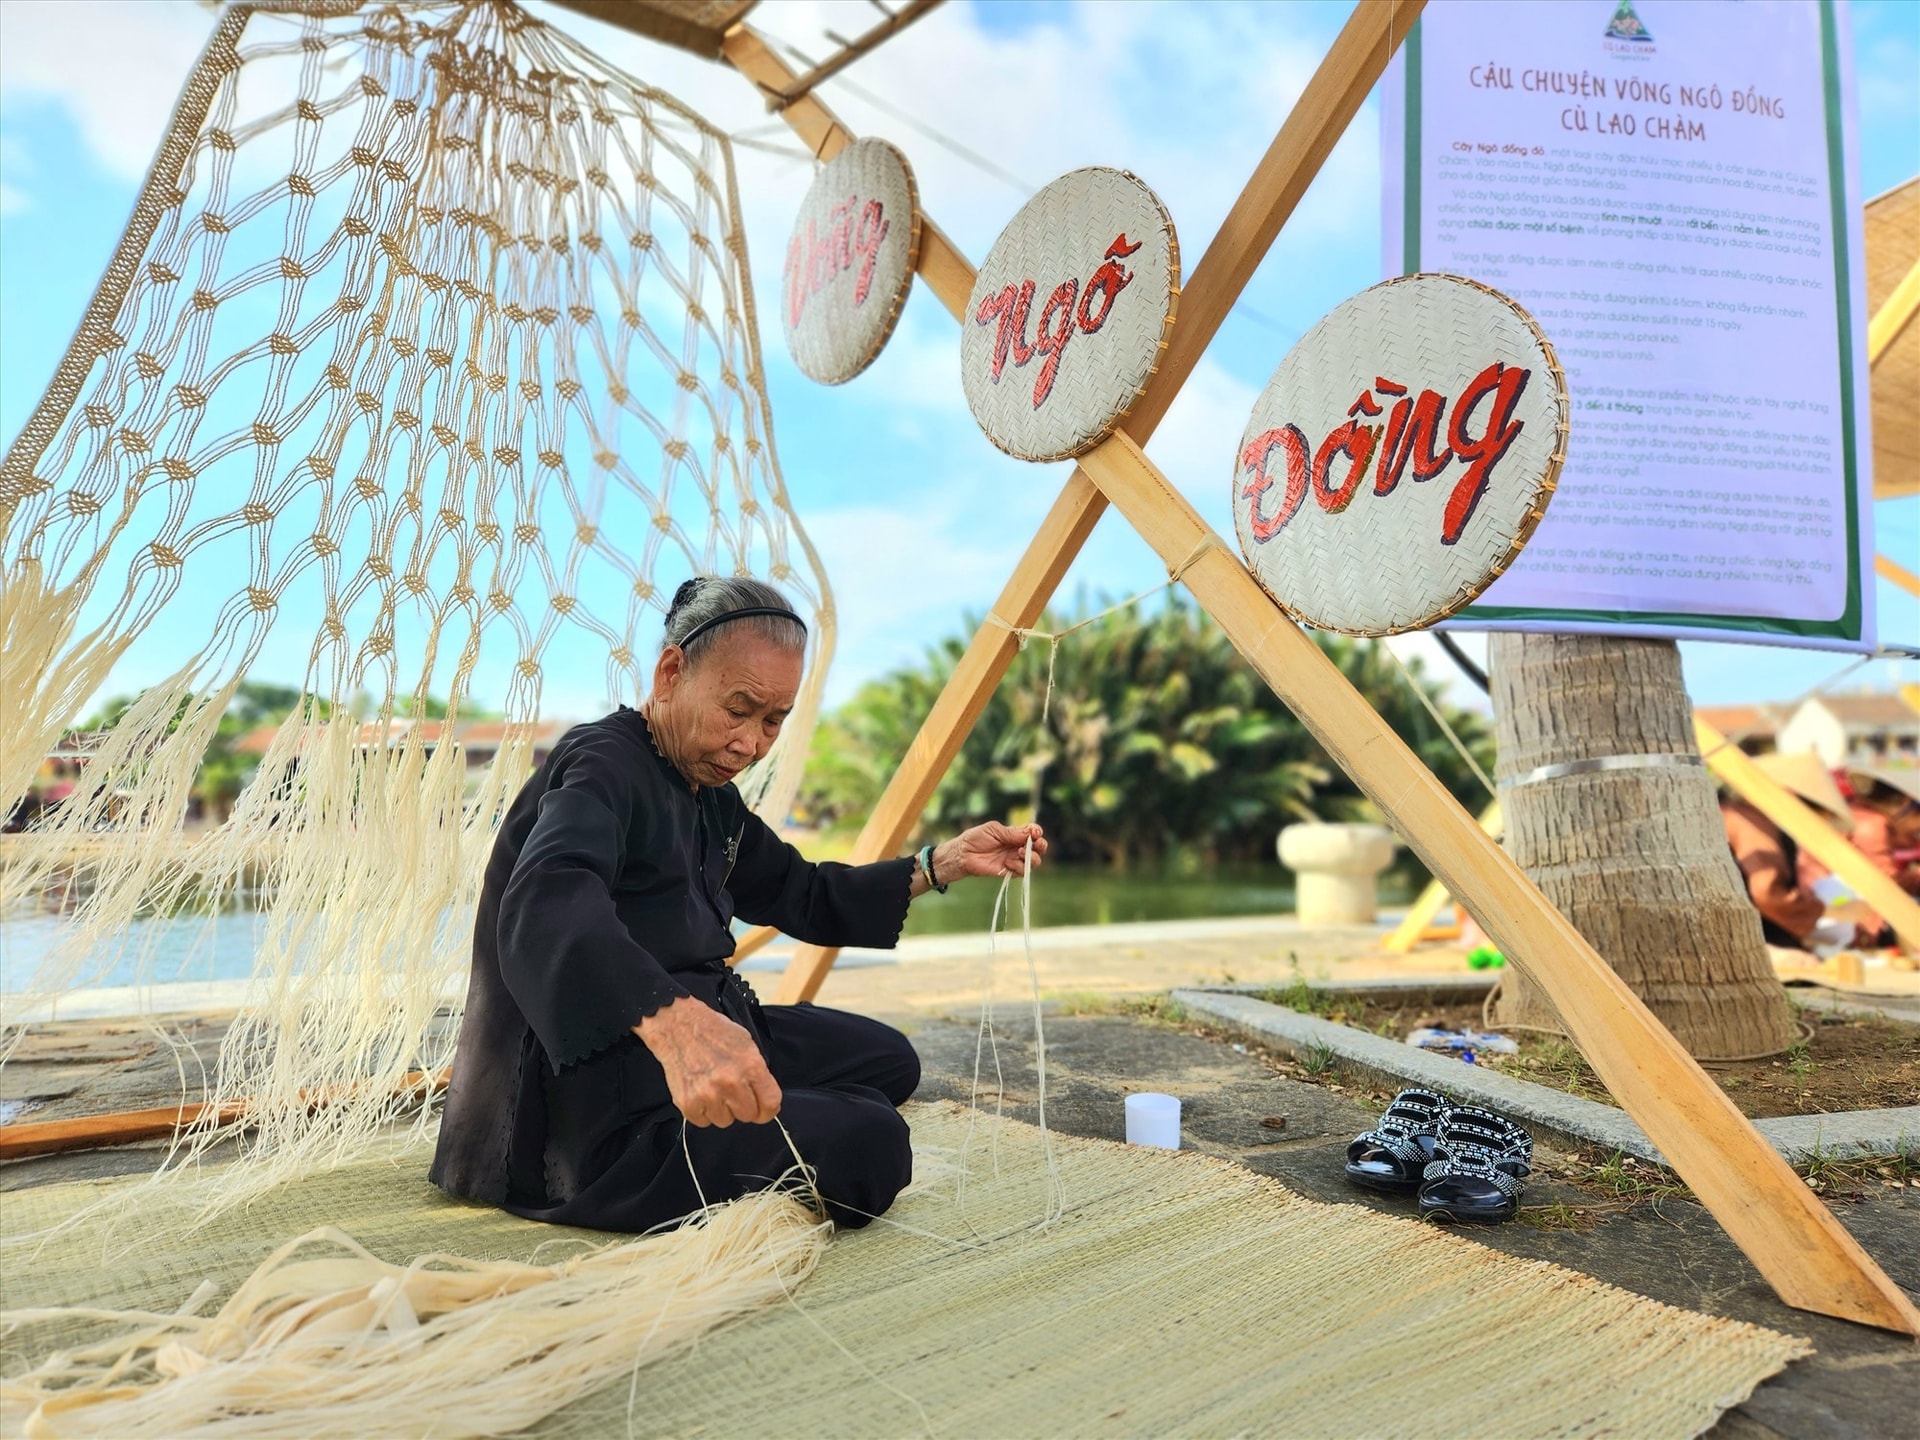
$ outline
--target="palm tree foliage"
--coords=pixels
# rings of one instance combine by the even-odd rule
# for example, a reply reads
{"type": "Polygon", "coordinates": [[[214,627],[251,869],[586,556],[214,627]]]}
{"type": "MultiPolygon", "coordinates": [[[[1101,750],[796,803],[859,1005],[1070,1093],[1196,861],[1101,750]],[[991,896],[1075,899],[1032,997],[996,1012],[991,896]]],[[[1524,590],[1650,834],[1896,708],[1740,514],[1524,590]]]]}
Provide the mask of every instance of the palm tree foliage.
{"type": "MultiPolygon", "coordinates": [[[[1202,611],[1176,596],[1150,612],[1137,604],[1103,616],[1059,642],[1029,641],[990,700],[922,817],[922,831],[936,835],[987,816],[1025,817],[1037,806],[1063,859],[1098,860],[1115,866],[1184,854],[1207,858],[1266,856],[1278,827],[1297,819],[1376,819],[1371,807],[1202,611]]],[[[952,636],[931,649],[923,663],[870,682],[821,724],[814,741],[801,794],[801,806],[816,822],[855,827],[870,812],[966,646],[952,636]]],[[[1476,811],[1486,802],[1478,781],[1417,699],[1391,656],[1376,642],[1321,635],[1321,648],[1455,794],[1476,811]]],[[[1408,662],[1416,678],[1488,770],[1491,737],[1481,717],[1445,704],[1416,661],[1408,662]]],[[[1051,612],[1036,628],[1057,634],[1077,621],[1051,612]]]]}

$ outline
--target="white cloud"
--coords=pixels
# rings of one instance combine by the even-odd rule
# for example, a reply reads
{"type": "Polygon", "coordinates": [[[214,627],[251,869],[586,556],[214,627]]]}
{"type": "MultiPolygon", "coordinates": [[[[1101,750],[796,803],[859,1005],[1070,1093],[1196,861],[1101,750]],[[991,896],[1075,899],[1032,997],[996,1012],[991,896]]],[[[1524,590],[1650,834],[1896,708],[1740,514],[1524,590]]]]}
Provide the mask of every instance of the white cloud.
{"type": "Polygon", "coordinates": [[[35,100],[59,105],[77,125],[89,148],[107,168],[128,179],[142,178],[185,78],[215,22],[214,12],[198,5],[147,0],[8,0],[0,6],[0,97],[6,101],[35,100]]]}
{"type": "MultiPolygon", "coordinates": [[[[973,498],[931,489],[926,500],[912,506],[861,506],[825,511],[807,517],[807,526],[832,580],[837,604],[839,635],[829,702],[843,699],[864,680],[889,669],[918,662],[928,647],[957,631],[963,613],[984,614],[1008,576],[1016,553],[966,521],[963,511],[973,498]]],[[[1037,515],[1011,517],[1006,528],[1029,534],[1037,515]]]]}

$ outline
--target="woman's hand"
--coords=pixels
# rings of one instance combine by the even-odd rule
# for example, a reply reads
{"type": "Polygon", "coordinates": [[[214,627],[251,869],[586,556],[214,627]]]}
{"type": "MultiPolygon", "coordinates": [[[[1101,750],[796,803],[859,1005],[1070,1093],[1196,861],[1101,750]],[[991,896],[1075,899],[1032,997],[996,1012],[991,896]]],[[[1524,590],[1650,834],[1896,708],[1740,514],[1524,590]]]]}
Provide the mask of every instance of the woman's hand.
{"type": "Polygon", "coordinates": [[[634,1030],[661,1063],[675,1108],[693,1125],[727,1127],[736,1121],[765,1124],[779,1113],[783,1095],[751,1035],[744,1028],[696,998],[683,996],[642,1020],[634,1030]]]}
{"type": "Polygon", "coordinates": [[[933,857],[935,877],[943,885],[966,876],[996,877],[1021,875],[1025,869],[1028,840],[1032,840],[1032,864],[1038,869],[1047,850],[1047,841],[1040,825],[1011,826],[997,822],[989,822],[968,829],[954,839],[936,848],[933,857]]]}

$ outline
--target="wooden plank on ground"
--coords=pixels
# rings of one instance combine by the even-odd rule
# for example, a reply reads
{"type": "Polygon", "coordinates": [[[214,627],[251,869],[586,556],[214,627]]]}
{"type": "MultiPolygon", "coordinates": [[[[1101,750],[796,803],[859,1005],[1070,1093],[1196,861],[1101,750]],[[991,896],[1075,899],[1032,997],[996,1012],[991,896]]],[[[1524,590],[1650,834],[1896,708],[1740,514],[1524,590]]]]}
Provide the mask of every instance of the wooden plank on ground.
{"type": "MultiPolygon", "coordinates": [[[[0,1161],[165,1139],[170,1140],[198,1123],[216,1129],[245,1122],[255,1105],[251,1100],[228,1101],[217,1108],[198,1102],[50,1121],[16,1123],[0,1127],[0,1161]]],[[[395,1094],[415,1100],[442,1093],[449,1083],[450,1069],[435,1072],[409,1071],[395,1094]]],[[[309,1110],[318,1109],[356,1091],[359,1086],[337,1085],[301,1091],[309,1110]]]]}
{"type": "MultiPolygon", "coordinates": [[[[1216,545],[1186,571],[1186,582],[1200,603],[1326,750],[1386,816],[1435,877],[1460,899],[1510,959],[1519,959],[1547,991],[1588,1063],[1787,1304],[1920,1337],[1920,1312],[1570,923],[1552,906],[1229,551],[1216,545]]],[[[1166,561],[1177,564],[1212,534],[1188,501],[1125,435],[1115,435],[1080,462],[1114,505],[1166,561]]]]}

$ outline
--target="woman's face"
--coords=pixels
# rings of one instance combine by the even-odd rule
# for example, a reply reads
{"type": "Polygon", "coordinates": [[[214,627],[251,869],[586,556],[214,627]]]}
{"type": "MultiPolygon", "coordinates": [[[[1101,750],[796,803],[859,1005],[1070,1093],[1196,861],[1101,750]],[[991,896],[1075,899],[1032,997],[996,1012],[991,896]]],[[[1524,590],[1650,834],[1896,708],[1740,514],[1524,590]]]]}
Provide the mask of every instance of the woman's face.
{"type": "Polygon", "coordinates": [[[727,784],[771,749],[796,701],[803,673],[803,654],[747,631],[734,635],[724,635],[692,665],[676,646],[664,651],[656,667],[650,718],[663,752],[681,773],[698,785],[716,787],[727,784]]]}

